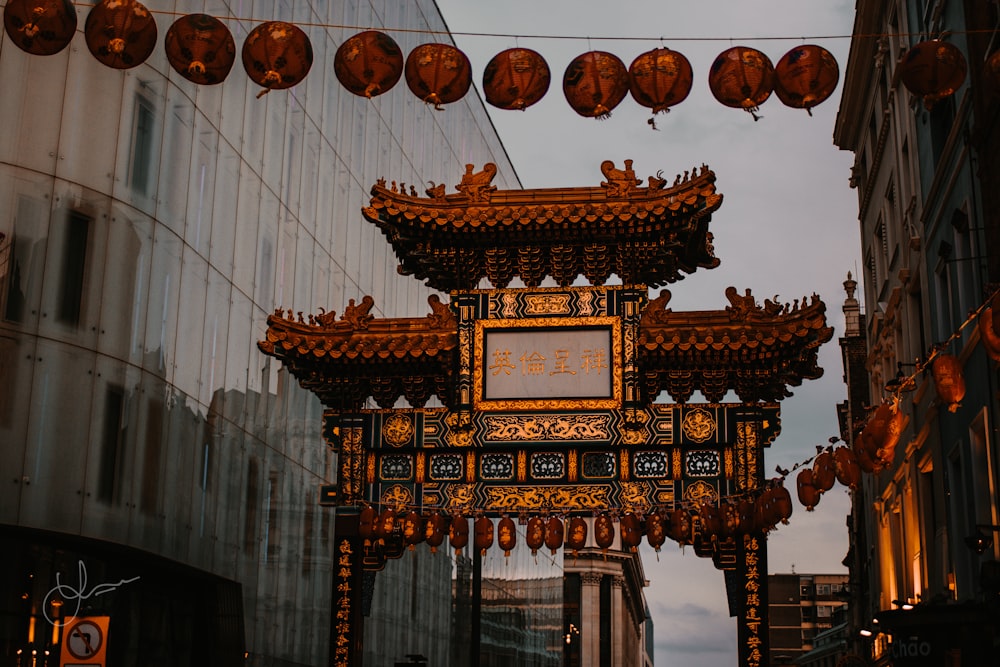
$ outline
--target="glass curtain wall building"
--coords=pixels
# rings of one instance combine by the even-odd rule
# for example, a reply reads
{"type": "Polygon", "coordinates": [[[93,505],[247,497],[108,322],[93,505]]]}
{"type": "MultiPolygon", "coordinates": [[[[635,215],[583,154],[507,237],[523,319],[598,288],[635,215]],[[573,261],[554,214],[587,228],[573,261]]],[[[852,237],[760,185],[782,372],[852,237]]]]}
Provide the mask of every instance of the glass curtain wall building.
{"type": "Polygon", "coordinates": [[[378,177],[423,189],[428,181],[455,184],[468,164],[497,163],[497,187],[517,188],[517,177],[476,93],[437,112],[410,93],[404,82],[371,101],[347,92],[333,74],[334,55],[342,41],[368,27],[384,29],[407,53],[420,43],[445,40],[447,29],[434,2],[147,0],[161,36],[151,58],[131,70],[110,69],[91,57],[82,34],[90,4],[77,4],[78,32],[68,48],[52,56],[31,56],[0,35],[0,265],[0,587],[0,663],[12,664],[36,650],[37,664],[57,664],[62,619],[74,613],[110,616],[108,662],[131,665],[182,664],[325,665],[330,645],[333,515],[318,505],[318,485],[332,481],[335,455],[321,444],[322,406],[255,346],[275,308],[314,314],[371,294],[380,317],[425,315],[427,287],[397,275],[391,248],[359,213],[378,177]],[[193,12],[222,18],[237,42],[237,63],[223,84],[200,87],[177,74],[166,61],[162,39],[173,20],[193,12]],[[238,57],[245,36],[260,22],[279,19],[300,25],[311,40],[315,60],[304,82],[266,95],[245,75],[238,57]]]}

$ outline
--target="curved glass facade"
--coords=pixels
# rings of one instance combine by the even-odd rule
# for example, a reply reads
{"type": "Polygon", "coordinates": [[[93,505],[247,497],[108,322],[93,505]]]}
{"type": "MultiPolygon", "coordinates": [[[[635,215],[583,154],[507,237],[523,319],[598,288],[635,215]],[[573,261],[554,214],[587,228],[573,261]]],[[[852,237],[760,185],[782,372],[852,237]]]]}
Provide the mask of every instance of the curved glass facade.
{"type": "MultiPolygon", "coordinates": [[[[91,6],[78,4],[79,31],[69,47],[55,56],[31,56],[0,35],[0,121],[0,470],[0,530],[16,547],[0,587],[24,604],[3,607],[2,662],[11,664],[18,650],[56,649],[58,612],[42,608],[57,575],[76,580],[76,561],[88,564],[91,584],[143,577],[91,602],[98,612],[124,608],[138,627],[137,610],[173,599],[170,587],[197,592],[199,572],[227,591],[210,598],[232,617],[232,599],[242,600],[242,665],[323,665],[329,650],[333,512],[318,505],[318,486],[333,481],[334,455],[323,446],[321,405],[255,346],[265,333],[267,315],[279,307],[304,314],[342,308],[350,300],[372,295],[379,316],[425,315],[427,288],[398,274],[390,246],[359,213],[378,177],[422,190],[428,181],[457,183],[467,164],[497,163],[497,187],[517,188],[517,177],[476,93],[437,112],[410,93],[404,81],[372,101],[346,92],[333,74],[334,53],[346,38],[367,27],[384,27],[406,53],[447,30],[432,0],[401,3],[147,0],[161,35],[148,61],[128,71],[107,68],[90,56],[81,33],[91,6]],[[301,25],[311,40],[315,62],[297,87],[260,96],[238,61],[223,84],[199,87],[178,75],[165,60],[162,35],[178,16],[199,11],[224,19],[240,49],[247,33],[262,21],[280,19],[301,25]]],[[[190,657],[151,639],[121,664],[226,664],[209,641],[190,657]]],[[[185,606],[209,604],[191,592],[185,606]]]]}

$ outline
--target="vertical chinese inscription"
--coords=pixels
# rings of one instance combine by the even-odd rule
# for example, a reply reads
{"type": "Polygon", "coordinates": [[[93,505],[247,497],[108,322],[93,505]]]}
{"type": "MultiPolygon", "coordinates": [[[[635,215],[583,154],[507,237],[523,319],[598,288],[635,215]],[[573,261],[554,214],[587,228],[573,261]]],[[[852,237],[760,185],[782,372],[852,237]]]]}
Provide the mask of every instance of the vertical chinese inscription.
{"type": "Polygon", "coordinates": [[[340,453],[340,463],[339,486],[343,504],[353,504],[359,500],[363,493],[363,477],[364,453],[362,449],[362,428],[358,427],[342,428],[342,433],[340,453]]]}
{"type": "Polygon", "coordinates": [[[354,632],[353,625],[354,590],[352,584],[354,579],[355,563],[355,553],[350,540],[346,539],[340,539],[337,549],[337,559],[334,607],[335,611],[334,628],[335,635],[332,639],[333,660],[332,664],[336,667],[348,667],[352,664],[351,653],[354,632]]]}
{"type": "Polygon", "coordinates": [[[746,667],[760,667],[767,664],[766,657],[768,649],[767,640],[767,596],[763,578],[766,571],[766,547],[762,538],[755,535],[745,535],[739,566],[743,573],[742,610],[739,631],[741,643],[740,649],[741,659],[740,664],[746,667]]]}

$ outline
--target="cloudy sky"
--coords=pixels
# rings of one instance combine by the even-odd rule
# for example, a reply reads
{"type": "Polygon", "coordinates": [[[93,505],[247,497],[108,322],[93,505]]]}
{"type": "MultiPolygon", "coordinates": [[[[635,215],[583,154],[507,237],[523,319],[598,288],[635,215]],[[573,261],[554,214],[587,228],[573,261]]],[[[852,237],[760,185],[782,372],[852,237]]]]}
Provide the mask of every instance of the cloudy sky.
{"type": "MultiPolygon", "coordinates": [[[[552,85],[544,100],[522,112],[491,109],[492,118],[523,184],[526,188],[596,186],[603,179],[598,165],[607,158],[619,165],[630,158],[639,179],[662,171],[668,178],[705,163],[715,172],[724,201],[712,222],[719,268],[699,271],[671,287],[674,310],[716,310],[726,306],[725,287],[750,288],[759,301],[777,295],[785,303],[816,292],[824,300],[835,335],[819,354],[825,377],[798,387],[782,405],[782,434],[767,454],[768,472],[806,459],[838,432],[835,405],[846,397],[836,338],[843,334],[843,280],[860,266],[856,192],[847,187],[852,156],[831,143],[841,90],[812,112],[785,108],[774,95],[761,108],[759,122],[743,111],[724,107],[712,97],[707,84],[708,69],[716,55],[732,46],[745,45],[762,50],[775,63],[795,44],[817,43],[835,55],[844,77],[854,12],[854,0],[761,0],[751,3],[718,0],[609,3],[572,0],[437,0],[449,28],[456,40],[472,61],[475,85],[480,89],[483,69],[495,53],[519,45],[542,53],[552,72],[552,85]],[[561,90],[562,74],[573,57],[594,49],[612,52],[628,66],[639,53],[662,46],[682,52],[692,64],[695,82],[688,98],[666,115],[657,116],[655,132],[647,123],[649,112],[627,97],[606,121],[579,117],[568,105],[561,90]]],[[[736,622],[728,617],[723,576],[706,560],[667,544],[656,560],[651,551],[644,560],[648,600],[656,628],[655,664],[659,667],[716,667],[736,664],[736,622]]],[[[774,533],[769,542],[769,572],[812,573],[845,572],[840,563],[848,548],[844,521],[850,503],[839,485],[809,514],[797,502],[791,524],[774,533]]]]}

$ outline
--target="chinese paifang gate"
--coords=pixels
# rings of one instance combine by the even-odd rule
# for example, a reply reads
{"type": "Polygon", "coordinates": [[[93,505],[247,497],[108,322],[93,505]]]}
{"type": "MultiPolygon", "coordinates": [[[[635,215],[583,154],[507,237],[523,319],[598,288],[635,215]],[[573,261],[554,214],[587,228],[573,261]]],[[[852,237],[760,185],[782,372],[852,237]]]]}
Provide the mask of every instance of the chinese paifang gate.
{"type": "Polygon", "coordinates": [[[324,434],[338,453],[337,620],[330,664],[360,666],[360,577],[419,540],[440,544],[452,523],[452,546],[463,546],[461,526],[472,517],[514,517],[529,524],[528,546],[534,549],[531,526],[598,514],[618,518],[623,550],[645,537],[657,550],[666,537],[688,545],[725,573],[731,612],[738,617],[740,666],[760,666],[767,656],[766,533],[790,513],[787,490],[763,475],[763,450],[780,432],[778,402],[804,380],[818,378],[817,349],[833,336],[817,295],[783,304],[728,287],[720,310],[677,312],[668,307],[670,291],[648,294],[697,270],[717,267],[709,221],[723,200],[706,165],[677,176],[672,185],[658,175],[641,182],[628,159],[621,170],[608,160],[600,166],[605,180],[595,187],[497,191],[492,163],[477,173],[470,164],[454,194],[434,185],[422,196],[380,179],[362,216],[383,232],[399,259],[399,271],[451,296],[448,304],[433,294],[425,317],[383,318],[373,316],[374,299],[351,300],[339,318],[332,310],[305,316],[277,309],[259,349],[275,358],[325,405],[324,434]],[[720,403],[729,391],[738,396],[738,403],[720,403]],[[697,390],[708,402],[688,402],[697,390]],[[571,286],[582,275],[590,286],[571,286]],[[410,408],[393,408],[402,396],[410,408]],[[674,403],[655,402],[665,392],[674,403]],[[540,287],[547,276],[558,286],[540,287]],[[433,396],[442,407],[425,407],[433,396]],[[517,277],[526,287],[508,287],[517,277]],[[606,285],[613,274],[622,285],[606,285]]]}

